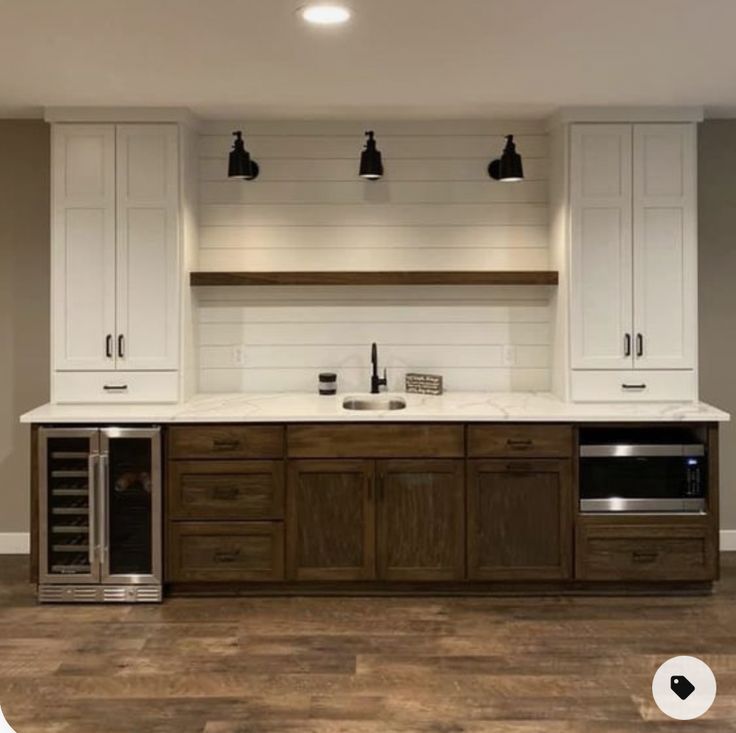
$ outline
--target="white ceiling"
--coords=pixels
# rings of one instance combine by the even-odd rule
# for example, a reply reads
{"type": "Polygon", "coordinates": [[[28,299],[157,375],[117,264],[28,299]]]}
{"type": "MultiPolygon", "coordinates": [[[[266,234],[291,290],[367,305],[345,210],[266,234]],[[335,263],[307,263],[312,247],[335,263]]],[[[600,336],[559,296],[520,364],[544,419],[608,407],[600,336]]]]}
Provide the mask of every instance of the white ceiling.
{"type": "Polygon", "coordinates": [[[736,0],[351,0],[356,15],[350,25],[339,28],[308,28],[294,13],[301,0],[0,0],[0,115],[38,115],[43,106],[74,105],[185,106],[206,117],[293,117],[542,116],[563,105],[705,105],[715,114],[736,108],[736,0]]]}

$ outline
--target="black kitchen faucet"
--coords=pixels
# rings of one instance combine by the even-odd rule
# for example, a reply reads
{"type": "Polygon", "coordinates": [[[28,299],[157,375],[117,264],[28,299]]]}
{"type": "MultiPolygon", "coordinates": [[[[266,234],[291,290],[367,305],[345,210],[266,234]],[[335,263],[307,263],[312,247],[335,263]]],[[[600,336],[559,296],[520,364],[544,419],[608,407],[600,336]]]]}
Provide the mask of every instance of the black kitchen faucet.
{"type": "Polygon", "coordinates": [[[371,386],[371,394],[379,394],[381,386],[387,386],[387,382],[386,369],[384,368],[382,379],[378,376],[378,357],[377,344],[374,342],[371,349],[371,361],[372,365],[371,386]]]}

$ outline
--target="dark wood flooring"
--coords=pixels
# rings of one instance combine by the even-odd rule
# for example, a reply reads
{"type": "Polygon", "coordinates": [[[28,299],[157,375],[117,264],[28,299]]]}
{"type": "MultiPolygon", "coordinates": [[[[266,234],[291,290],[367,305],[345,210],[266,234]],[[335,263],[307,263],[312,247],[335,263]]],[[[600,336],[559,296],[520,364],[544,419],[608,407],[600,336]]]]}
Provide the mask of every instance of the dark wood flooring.
{"type": "Polygon", "coordinates": [[[714,595],[705,597],[390,598],[283,598],[171,599],[161,606],[37,606],[29,583],[25,558],[0,557],[0,705],[17,733],[247,733],[286,731],[333,733],[401,732],[596,733],[736,731],[736,557],[725,557],[723,579],[714,595]],[[651,677],[661,661],[681,653],[700,656],[711,665],[718,679],[719,695],[708,714],[696,722],[674,722],[659,712],[651,698],[651,677]]]}

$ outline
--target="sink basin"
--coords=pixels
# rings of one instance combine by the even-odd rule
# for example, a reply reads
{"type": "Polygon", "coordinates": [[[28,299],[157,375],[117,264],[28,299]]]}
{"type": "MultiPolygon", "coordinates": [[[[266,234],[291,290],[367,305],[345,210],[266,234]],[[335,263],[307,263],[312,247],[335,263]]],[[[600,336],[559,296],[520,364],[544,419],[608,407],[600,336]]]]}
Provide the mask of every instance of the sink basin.
{"type": "Polygon", "coordinates": [[[407,403],[404,399],[395,397],[387,398],[383,398],[379,396],[367,396],[365,397],[354,397],[346,398],[343,402],[343,408],[349,410],[372,411],[391,411],[405,409],[407,403]]]}

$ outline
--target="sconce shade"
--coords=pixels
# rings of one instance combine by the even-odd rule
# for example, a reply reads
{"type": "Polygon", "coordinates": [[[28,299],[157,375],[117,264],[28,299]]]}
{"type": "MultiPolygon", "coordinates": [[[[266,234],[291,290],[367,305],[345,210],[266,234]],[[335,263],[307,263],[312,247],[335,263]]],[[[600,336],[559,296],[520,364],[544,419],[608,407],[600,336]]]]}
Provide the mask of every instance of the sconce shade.
{"type": "Polygon", "coordinates": [[[253,180],[258,177],[259,171],[259,166],[251,157],[249,153],[244,146],[244,142],[242,138],[242,131],[232,132],[235,137],[233,144],[233,148],[229,155],[228,178],[241,178],[245,180],[253,180]]]}
{"type": "Polygon", "coordinates": [[[384,171],[381,153],[376,148],[376,144],[373,131],[368,131],[365,133],[367,137],[365,149],[362,151],[359,175],[363,178],[369,180],[379,180],[383,175],[384,171]]]}
{"type": "Polygon", "coordinates": [[[500,159],[493,160],[489,165],[488,172],[491,178],[498,181],[509,182],[520,181],[524,178],[522,162],[522,158],[516,151],[516,147],[513,141],[513,135],[506,135],[507,142],[500,159]]]}

